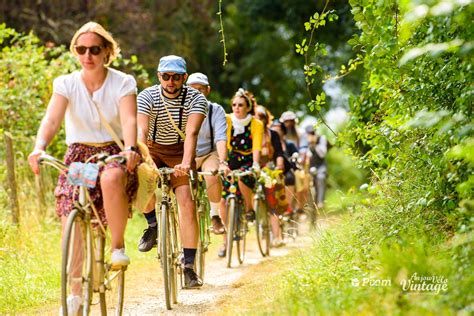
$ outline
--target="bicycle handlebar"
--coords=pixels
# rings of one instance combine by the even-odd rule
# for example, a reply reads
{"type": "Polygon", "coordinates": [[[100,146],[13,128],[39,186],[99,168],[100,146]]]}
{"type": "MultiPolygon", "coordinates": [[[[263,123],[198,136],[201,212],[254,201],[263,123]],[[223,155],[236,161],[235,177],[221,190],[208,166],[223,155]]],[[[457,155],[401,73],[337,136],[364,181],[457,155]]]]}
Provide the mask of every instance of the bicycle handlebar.
{"type": "MultiPolygon", "coordinates": [[[[101,153],[92,156],[85,161],[88,162],[96,157],[98,160],[97,165],[102,166],[113,161],[117,161],[122,164],[126,164],[126,157],[117,154],[115,155],[109,155],[105,153],[101,153]]],[[[68,167],[64,162],[50,155],[44,153],[40,157],[39,155],[38,161],[40,164],[49,165],[55,168],[60,171],[67,171],[68,167]]]]}
{"type": "Polygon", "coordinates": [[[167,167],[160,167],[162,168],[158,168],[158,172],[163,176],[164,175],[169,175],[174,173],[175,171],[175,169],[167,167]]]}

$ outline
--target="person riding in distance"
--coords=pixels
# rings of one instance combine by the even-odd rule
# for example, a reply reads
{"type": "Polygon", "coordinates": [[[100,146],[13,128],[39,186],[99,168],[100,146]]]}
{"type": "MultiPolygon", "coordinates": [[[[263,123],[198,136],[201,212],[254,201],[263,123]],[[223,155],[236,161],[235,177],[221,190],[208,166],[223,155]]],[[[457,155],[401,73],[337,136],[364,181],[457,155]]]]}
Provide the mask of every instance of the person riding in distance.
{"type": "Polygon", "coordinates": [[[271,129],[275,131],[279,134],[281,140],[282,148],[284,153],[285,175],[285,180],[286,194],[289,202],[289,207],[286,213],[293,215],[293,205],[297,205],[299,209],[302,206],[302,202],[296,201],[295,194],[295,175],[294,173],[297,169],[296,165],[292,162],[291,162],[293,154],[298,154],[298,150],[296,146],[293,142],[286,140],[286,128],[284,124],[278,120],[274,120],[272,124],[271,129]]]}
{"type": "MultiPolygon", "coordinates": [[[[227,173],[228,167],[226,142],[227,144],[227,127],[225,111],[221,105],[208,101],[208,115],[202,123],[198,138],[196,152],[196,168],[205,171],[219,170],[227,173]]],[[[218,175],[214,176],[205,176],[207,194],[210,204],[210,213],[212,225],[211,231],[216,234],[224,234],[225,228],[219,214],[219,210],[221,203],[222,186],[218,175]]],[[[207,77],[204,73],[193,73],[188,77],[187,82],[188,85],[198,90],[207,98],[212,90],[207,77]]]]}
{"type": "MultiPolygon", "coordinates": [[[[252,94],[241,88],[235,93],[231,101],[232,109],[232,113],[226,116],[228,128],[227,129],[227,143],[229,168],[232,170],[249,170],[250,168],[259,169],[260,154],[263,134],[263,124],[257,119],[253,117],[256,102],[252,94]]],[[[253,198],[253,189],[255,185],[255,178],[250,176],[246,176],[239,179],[238,184],[239,192],[243,197],[247,220],[250,221],[255,221],[255,212],[252,208],[253,198]]],[[[230,182],[224,180],[224,186],[223,197],[226,198],[229,193],[230,182]]],[[[220,250],[218,256],[225,257],[226,248],[225,244],[220,250]]],[[[225,211],[222,215],[225,223],[227,220],[227,215],[225,211]]],[[[224,235],[224,243],[226,239],[224,235]]]]}
{"type": "Polygon", "coordinates": [[[276,182],[271,188],[265,187],[265,200],[271,214],[270,219],[272,230],[272,244],[275,248],[284,245],[278,216],[286,212],[289,207],[285,192],[284,177],[284,171],[285,167],[284,158],[284,154],[282,149],[280,137],[277,132],[270,129],[269,127],[272,120],[272,115],[265,106],[257,105],[255,113],[255,117],[263,122],[264,130],[262,145],[261,156],[260,158],[262,167],[267,167],[271,169],[281,170],[281,174],[273,178],[276,182]]]}
{"type": "Polygon", "coordinates": [[[317,208],[324,208],[324,199],[326,187],[327,169],[326,157],[328,150],[328,141],[324,135],[318,135],[312,125],[310,125],[305,128],[307,134],[308,142],[308,149],[306,157],[310,168],[312,167],[316,168],[316,175],[313,177],[316,188],[317,196],[316,195],[317,208]]]}
{"type": "MultiPolygon", "coordinates": [[[[118,266],[129,265],[130,259],[124,252],[124,234],[130,210],[129,204],[136,193],[138,182],[135,169],[140,157],[135,148],[137,135],[136,110],[136,83],[133,77],[107,66],[118,56],[120,50],[114,38],[98,23],[88,22],[76,31],[70,43],[70,50],[81,64],[81,70],[56,78],[53,83],[53,93],[37,134],[36,142],[33,152],[27,157],[34,174],[39,174],[38,159],[58,131],[64,119],[67,148],[64,159],[65,164],[69,165],[73,162],[84,162],[91,156],[103,152],[110,154],[121,154],[127,158],[126,167],[116,162],[108,164],[100,169],[96,187],[88,190],[100,218],[104,224],[108,224],[111,234],[112,264],[118,266]],[[115,132],[124,142],[126,148],[122,152],[100,120],[97,106],[101,109],[104,116],[115,132]]],[[[69,215],[78,196],[73,185],[67,182],[67,174],[60,174],[55,192],[56,200],[56,214],[61,217],[63,231],[69,215]]],[[[82,303],[80,294],[81,290],[79,282],[77,286],[72,286],[71,291],[78,294],[67,297],[68,309],[75,314],[82,303]]]]}
{"type": "MultiPolygon", "coordinates": [[[[181,57],[172,55],[161,57],[157,70],[157,76],[160,84],[154,85],[140,92],[137,99],[138,107],[138,130],[139,139],[147,143],[151,155],[158,168],[166,166],[176,170],[171,177],[171,184],[178,203],[181,239],[184,256],[184,270],[185,288],[193,288],[202,286],[202,280],[195,274],[194,265],[198,239],[198,229],[196,212],[187,174],[191,168],[195,168],[195,157],[197,138],[202,123],[207,113],[207,99],[197,90],[184,84],[187,78],[185,59],[181,57]]],[[[151,200],[144,215],[148,222],[148,226],[139,242],[139,250],[143,252],[151,250],[157,241],[157,224],[155,207],[155,198],[151,200]]]]}

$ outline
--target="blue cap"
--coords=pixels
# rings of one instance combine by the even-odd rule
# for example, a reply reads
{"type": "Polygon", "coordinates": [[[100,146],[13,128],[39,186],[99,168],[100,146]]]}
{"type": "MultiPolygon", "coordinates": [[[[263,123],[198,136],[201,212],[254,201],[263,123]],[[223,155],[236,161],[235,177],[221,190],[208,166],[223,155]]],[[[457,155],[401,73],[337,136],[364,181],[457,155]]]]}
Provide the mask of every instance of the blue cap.
{"type": "Polygon", "coordinates": [[[186,64],[185,60],[181,57],[174,55],[168,55],[170,56],[165,56],[161,58],[158,66],[157,72],[171,72],[179,74],[183,74],[186,73],[186,64]]]}

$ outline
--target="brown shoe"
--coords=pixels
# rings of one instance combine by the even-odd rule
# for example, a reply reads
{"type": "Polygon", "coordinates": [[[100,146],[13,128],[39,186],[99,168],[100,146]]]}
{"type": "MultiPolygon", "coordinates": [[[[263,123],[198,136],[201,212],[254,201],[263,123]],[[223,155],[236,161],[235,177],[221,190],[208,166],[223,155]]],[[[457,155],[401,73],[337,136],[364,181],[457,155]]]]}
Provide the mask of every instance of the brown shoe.
{"type": "Polygon", "coordinates": [[[213,216],[211,219],[212,224],[211,229],[212,232],[217,235],[224,234],[225,232],[225,228],[220,217],[218,216],[213,216]]]}

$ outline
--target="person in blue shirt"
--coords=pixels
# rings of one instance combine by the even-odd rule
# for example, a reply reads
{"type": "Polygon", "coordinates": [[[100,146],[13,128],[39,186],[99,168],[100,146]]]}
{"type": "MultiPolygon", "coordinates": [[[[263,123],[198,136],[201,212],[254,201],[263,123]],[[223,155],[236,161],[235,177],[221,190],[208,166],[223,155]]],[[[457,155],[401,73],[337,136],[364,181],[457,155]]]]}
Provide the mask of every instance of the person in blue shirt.
{"type": "MultiPolygon", "coordinates": [[[[227,127],[225,111],[221,105],[208,101],[208,114],[201,126],[198,136],[196,151],[196,168],[204,171],[221,170],[227,173],[228,171],[226,142],[227,142],[227,127]]],[[[219,210],[221,203],[221,199],[222,185],[218,176],[206,176],[205,178],[208,196],[211,208],[210,212],[212,225],[212,231],[216,234],[224,234],[225,228],[219,214],[219,210]]],[[[210,94],[211,88],[209,84],[208,78],[205,74],[197,72],[190,75],[187,81],[188,85],[198,90],[207,98],[210,94]]]]}

